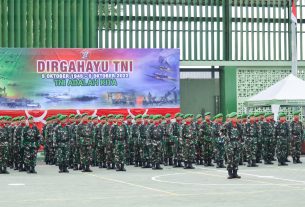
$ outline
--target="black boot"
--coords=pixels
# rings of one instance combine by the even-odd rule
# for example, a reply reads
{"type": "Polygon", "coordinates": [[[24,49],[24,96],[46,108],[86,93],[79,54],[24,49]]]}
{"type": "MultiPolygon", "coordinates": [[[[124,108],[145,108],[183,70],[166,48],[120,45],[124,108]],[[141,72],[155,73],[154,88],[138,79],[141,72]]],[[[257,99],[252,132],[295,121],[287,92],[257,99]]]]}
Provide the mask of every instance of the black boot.
{"type": "Polygon", "coordinates": [[[124,169],[124,164],[121,164],[121,171],[126,171],[125,167],[124,169]]]}
{"type": "Polygon", "coordinates": [[[212,160],[210,158],[208,161],[208,166],[213,166],[211,167],[215,166],[212,164],[212,160]]]}
{"type": "Polygon", "coordinates": [[[285,161],[286,162],[291,162],[290,159],[289,161],[287,157],[285,161]]]}
{"type": "Polygon", "coordinates": [[[115,163],[112,163],[112,165],[111,169],[115,169],[115,163]]]}
{"type": "Polygon", "coordinates": [[[38,173],[35,171],[35,167],[33,166],[32,166],[28,168],[30,169],[29,172],[29,173],[34,174],[38,173]]]}
{"type": "Polygon", "coordinates": [[[78,170],[78,164],[74,164],[73,170],[75,171],[78,170]]]}
{"type": "Polygon", "coordinates": [[[257,163],[256,165],[256,160],[252,160],[252,164],[251,167],[258,167],[257,163]]]}
{"type": "Polygon", "coordinates": [[[270,160],[266,160],[265,159],[264,164],[268,165],[272,165],[273,164],[270,160]]]}
{"type": "Polygon", "coordinates": [[[296,158],[293,158],[293,164],[297,164],[296,158]]]}
{"type": "Polygon", "coordinates": [[[141,166],[142,168],[143,164],[140,160],[139,165],[140,168],[141,166]]]}
{"type": "Polygon", "coordinates": [[[164,166],[168,166],[168,158],[165,158],[164,161],[164,166]]]}
{"type": "Polygon", "coordinates": [[[280,162],[279,161],[278,166],[287,166],[288,164],[284,162],[280,162]]]}
{"type": "Polygon", "coordinates": [[[172,166],[173,164],[173,159],[171,158],[169,158],[169,166],[172,166]]]}
{"type": "Polygon", "coordinates": [[[231,168],[228,168],[227,171],[228,171],[228,175],[227,179],[233,179],[234,177],[233,176],[233,172],[231,168]]]}
{"type": "Polygon", "coordinates": [[[248,164],[247,167],[252,167],[252,161],[250,160],[248,160],[248,164]]]}
{"type": "Polygon", "coordinates": [[[140,162],[136,161],[134,166],[137,167],[139,167],[139,164],[138,163],[140,162]]]}
{"type": "Polygon", "coordinates": [[[86,165],[86,170],[85,168],[86,172],[92,172],[92,171],[89,166],[90,165],[86,165]]]}
{"type": "Polygon", "coordinates": [[[67,165],[64,165],[63,168],[63,172],[65,173],[69,173],[67,165]]]}
{"type": "Polygon", "coordinates": [[[2,172],[4,174],[9,174],[8,170],[7,172],[7,167],[3,167],[2,172]]]}
{"type": "Polygon", "coordinates": [[[199,165],[203,165],[204,164],[202,159],[200,159],[199,164],[199,165]]]}
{"type": "Polygon", "coordinates": [[[23,172],[27,171],[23,164],[20,164],[19,167],[19,172],[23,172]]]}
{"type": "Polygon", "coordinates": [[[63,168],[61,164],[59,164],[59,173],[63,173],[63,168]]]}
{"type": "Polygon", "coordinates": [[[217,168],[225,168],[224,163],[223,165],[223,161],[219,161],[218,163],[217,161],[217,168]]]}
{"type": "Polygon", "coordinates": [[[174,159],[173,166],[174,167],[178,167],[178,163],[177,159],[174,159]]]}
{"type": "Polygon", "coordinates": [[[160,163],[156,163],[156,169],[160,170],[164,169],[160,166],[160,163]]]}
{"type": "Polygon", "coordinates": [[[302,162],[301,163],[300,158],[297,158],[296,163],[301,164],[302,162]]]}
{"type": "Polygon", "coordinates": [[[178,160],[178,167],[184,167],[184,166],[181,160],[178,160]]]}
{"type": "Polygon", "coordinates": [[[83,171],[84,169],[84,167],[81,163],[78,169],[83,171]]]}
{"type": "Polygon", "coordinates": [[[107,168],[107,165],[104,161],[102,165],[104,167],[102,168],[107,168]]]}
{"type": "Polygon", "coordinates": [[[188,169],[188,162],[185,161],[184,164],[184,169],[188,169]]]}
{"type": "Polygon", "coordinates": [[[14,163],[14,170],[18,170],[19,168],[18,163],[14,163]]]}
{"type": "Polygon", "coordinates": [[[111,164],[109,163],[107,163],[107,169],[110,170],[111,168],[111,164]]]}
{"type": "MultiPolygon", "coordinates": [[[[188,169],[195,169],[192,164],[192,162],[189,162],[188,167],[188,169]]],[[[213,166],[214,166],[214,165],[213,164],[213,166]]]]}
{"type": "Polygon", "coordinates": [[[241,179],[240,178],[242,177],[238,175],[237,172],[239,170],[235,169],[233,171],[233,178],[241,179]]]}

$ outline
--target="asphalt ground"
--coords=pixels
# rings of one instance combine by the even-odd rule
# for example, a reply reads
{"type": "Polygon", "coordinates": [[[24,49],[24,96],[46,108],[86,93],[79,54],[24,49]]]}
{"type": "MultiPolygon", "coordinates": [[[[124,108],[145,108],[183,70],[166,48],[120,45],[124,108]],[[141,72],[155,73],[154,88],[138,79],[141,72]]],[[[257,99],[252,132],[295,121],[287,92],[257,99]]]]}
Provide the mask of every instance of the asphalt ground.
{"type": "Polygon", "coordinates": [[[286,206],[302,206],[305,193],[305,157],[301,157],[304,164],[295,164],[289,163],[289,166],[280,167],[276,165],[265,165],[261,164],[255,168],[249,168],[245,166],[240,166],[239,173],[243,178],[228,180],[226,169],[217,169],[213,167],[196,166],[193,170],[178,168],[166,167],[162,170],[145,169],[127,166],[127,172],[117,172],[113,170],[94,168],[92,173],[84,173],[72,170],[67,174],[59,174],[56,166],[48,166],[39,161],[37,168],[37,174],[30,174],[9,170],[10,174],[0,174],[0,207],[7,207],[45,207],[77,207],[124,206],[142,207],[150,206],[154,207],[207,206],[228,206],[241,207],[286,206]]]}

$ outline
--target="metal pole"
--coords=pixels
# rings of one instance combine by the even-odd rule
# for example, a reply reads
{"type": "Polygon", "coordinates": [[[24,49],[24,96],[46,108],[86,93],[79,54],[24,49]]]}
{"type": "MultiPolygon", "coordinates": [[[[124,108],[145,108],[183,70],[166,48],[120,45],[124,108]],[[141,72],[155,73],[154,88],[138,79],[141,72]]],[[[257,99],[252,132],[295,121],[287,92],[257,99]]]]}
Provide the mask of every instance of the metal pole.
{"type": "Polygon", "coordinates": [[[298,56],[297,52],[296,37],[297,39],[296,33],[297,27],[296,23],[292,22],[291,23],[291,28],[292,34],[290,35],[292,35],[291,39],[292,43],[291,45],[292,57],[292,74],[296,76],[297,76],[297,64],[298,56]]]}

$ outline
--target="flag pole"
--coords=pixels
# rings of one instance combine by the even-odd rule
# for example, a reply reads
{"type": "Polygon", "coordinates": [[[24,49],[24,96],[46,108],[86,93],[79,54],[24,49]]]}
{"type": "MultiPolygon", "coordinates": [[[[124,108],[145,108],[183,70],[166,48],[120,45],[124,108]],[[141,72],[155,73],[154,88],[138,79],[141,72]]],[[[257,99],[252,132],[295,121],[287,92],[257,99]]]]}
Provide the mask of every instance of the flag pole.
{"type": "Polygon", "coordinates": [[[297,69],[298,56],[297,49],[297,24],[296,9],[295,0],[292,0],[292,11],[291,9],[292,15],[291,23],[292,39],[291,37],[292,42],[291,46],[292,56],[292,67],[291,71],[293,75],[297,76],[297,69]]]}

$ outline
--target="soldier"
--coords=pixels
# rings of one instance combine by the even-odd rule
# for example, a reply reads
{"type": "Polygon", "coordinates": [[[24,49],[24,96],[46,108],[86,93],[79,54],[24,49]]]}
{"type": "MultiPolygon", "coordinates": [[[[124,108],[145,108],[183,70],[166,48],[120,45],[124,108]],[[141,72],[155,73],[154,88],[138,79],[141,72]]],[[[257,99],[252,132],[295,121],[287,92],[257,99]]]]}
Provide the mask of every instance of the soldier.
{"type": "Polygon", "coordinates": [[[215,166],[212,164],[213,150],[213,145],[214,145],[212,137],[212,128],[213,124],[210,120],[211,116],[211,113],[210,112],[206,112],[204,116],[205,116],[205,120],[201,126],[200,132],[202,135],[204,141],[203,144],[203,149],[204,165],[207,166],[215,166]]]}
{"type": "Polygon", "coordinates": [[[8,166],[12,169],[14,168],[14,164],[13,147],[13,136],[15,127],[14,124],[16,124],[12,121],[12,117],[11,116],[7,116],[5,117],[6,125],[6,126],[9,132],[9,153],[8,162],[8,166]]]}
{"type": "Polygon", "coordinates": [[[203,123],[202,122],[202,115],[200,114],[198,114],[195,119],[196,119],[196,122],[192,123],[195,125],[193,126],[196,133],[195,143],[196,155],[196,164],[199,165],[203,165],[203,150],[204,138],[201,127],[203,123]]]}
{"type": "Polygon", "coordinates": [[[225,130],[222,122],[223,120],[223,114],[219,113],[221,114],[217,114],[214,118],[215,120],[215,124],[213,125],[212,132],[212,136],[214,140],[215,144],[215,159],[217,164],[217,168],[225,168],[224,163],[225,148],[224,144],[225,140],[225,130]]]}
{"type": "Polygon", "coordinates": [[[32,115],[31,117],[30,115],[28,118],[28,124],[24,127],[22,135],[21,146],[24,147],[24,160],[26,168],[28,173],[37,173],[35,170],[37,155],[37,151],[39,148],[42,137],[36,125],[34,124],[32,115]]]}
{"type": "Polygon", "coordinates": [[[192,124],[193,115],[191,114],[186,114],[184,117],[185,122],[182,126],[181,131],[181,135],[183,142],[183,151],[184,165],[184,169],[194,169],[193,165],[192,167],[192,162],[194,161],[195,157],[195,145],[196,133],[192,124]]]}
{"type": "Polygon", "coordinates": [[[151,142],[152,161],[153,165],[152,169],[156,169],[161,170],[162,168],[160,165],[162,161],[162,145],[164,133],[163,127],[160,124],[162,117],[161,115],[155,115],[154,118],[154,124],[150,125],[147,131],[148,134],[147,135],[151,142]]]}
{"type": "Polygon", "coordinates": [[[149,124],[154,124],[154,115],[150,115],[149,118],[149,124]]]}
{"type": "Polygon", "coordinates": [[[171,113],[170,115],[169,113],[165,115],[165,121],[163,125],[164,129],[164,164],[165,166],[169,165],[172,166],[173,164],[173,142],[171,138],[170,130],[171,120],[171,113]]]}
{"type": "Polygon", "coordinates": [[[251,113],[250,115],[249,113],[249,122],[246,124],[245,129],[245,144],[247,159],[248,163],[248,167],[257,167],[256,162],[257,143],[258,138],[259,134],[259,127],[258,125],[255,121],[255,117],[258,117],[259,115],[258,113],[254,114],[255,113],[251,113]]]}
{"type": "Polygon", "coordinates": [[[57,157],[58,155],[57,160],[59,168],[59,173],[67,173],[69,172],[67,168],[68,168],[69,160],[69,155],[70,149],[69,151],[70,143],[70,139],[71,141],[69,126],[67,126],[66,121],[67,117],[66,115],[62,115],[59,119],[60,120],[60,124],[54,129],[54,134],[53,138],[54,142],[54,146],[58,149],[57,157]]]}
{"type": "Polygon", "coordinates": [[[92,172],[92,170],[90,168],[90,164],[92,160],[92,151],[94,132],[94,127],[92,123],[89,123],[89,118],[87,113],[83,113],[85,114],[82,114],[82,122],[78,125],[77,129],[78,143],[80,146],[80,154],[81,164],[83,168],[82,172],[92,172]]]}
{"type": "Polygon", "coordinates": [[[226,124],[226,133],[225,148],[227,159],[227,161],[228,179],[237,178],[241,178],[237,173],[238,169],[240,152],[240,137],[242,133],[240,125],[237,124],[237,115],[235,112],[231,113],[229,117],[231,121],[226,124]]]}
{"type": "Polygon", "coordinates": [[[106,148],[106,153],[107,169],[115,169],[114,151],[114,148],[113,143],[110,136],[111,136],[110,131],[111,128],[115,120],[113,114],[110,114],[107,116],[108,120],[107,124],[105,124],[102,130],[103,130],[102,132],[103,142],[106,148]]]}
{"type": "Polygon", "coordinates": [[[175,116],[175,121],[171,123],[170,132],[174,144],[173,148],[174,166],[172,167],[183,167],[182,161],[183,163],[182,143],[183,145],[181,134],[182,116],[182,114],[180,113],[176,113],[175,116]]]}
{"type": "Polygon", "coordinates": [[[12,134],[13,132],[12,139],[13,139],[12,144],[12,148],[13,152],[12,157],[13,155],[14,170],[18,170],[19,168],[19,147],[16,142],[15,136],[15,132],[18,127],[20,124],[20,117],[15,117],[13,120],[14,124],[14,128],[12,134]]]}
{"type": "Polygon", "coordinates": [[[279,119],[280,119],[277,123],[275,130],[275,137],[277,141],[276,154],[277,154],[278,164],[280,166],[286,166],[287,164],[285,163],[287,158],[287,149],[289,141],[290,134],[290,130],[289,125],[286,121],[286,114],[284,113],[280,113],[279,115],[279,119]]]}
{"type": "Polygon", "coordinates": [[[134,164],[135,152],[135,141],[131,135],[131,128],[133,124],[131,115],[127,115],[126,118],[126,122],[125,126],[127,127],[128,140],[127,141],[127,154],[126,152],[127,160],[127,164],[132,165],[134,164]]]}
{"type": "Polygon", "coordinates": [[[8,173],[7,169],[9,154],[9,131],[7,127],[6,125],[5,127],[5,117],[2,117],[1,115],[0,120],[0,174],[9,174],[9,171],[8,173]]]}
{"type": "Polygon", "coordinates": [[[26,125],[25,118],[26,117],[23,116],[19,117],[19,119],[20,124],[17,127],[14,133],[14,144],[16,151],[18,166],[19,172],[26,171],[26,169],[24,163],[24,148],[21,144],[21,142],[23,135],[23,130],[26,125]]]}
{"type": "Polygon", "coordinates": [[[74,169],[74,159],[73,161],[76,145],[76,140],[75,125],[76,127],[75,120],[75,115],[70,113],[69,118],[67,121],[68,122],[69,134],[70,138],[69,143],[69,165],[68,163],[69,169],[74,169]]]}
{"type": "Polygon", "coordinates": [[[262,134],[261,130],[262,132],[262,127],[264,123],[264,114],[263,112],[259,112],[257,115],[257,121],[259,133],[258,131],[257,147],[256,158],[256,163],[262,163],[261,158],[262,160],[263,150],[262,152],[263,148],[263,139],[262,134]]]}
{"type": "Polygon", "coordinates": [[[294,115],[293,120],[290,125],[291,131],[291,151],[293,159],[293,162],[294,164],[299,163],[303,163],[300,161],[301,149],[301,148],[303,140],[304,130],[302,122],[299,121],[299,116],[301,112],[299,111],[297,111],[292,114],[294,115]]]}
{"type": "Polygon", "coordinates": [[[152,150],[151,144],[152,144],[147,133],[148,129],[149,128],[151,124],[149,124],[149,116],[145,114],[142,115],[143,121],[139,128],[139,137],[140,149],[140,153],[142,164],[142,168],[151,168],[151,155],[152,157],[151,148],[152,150]]]}
{"type": "Polygon", "coordinates": [[[96,129],[95,140],[97,147],[97,156],[98,164],[99,168],[106,168],[106,153],[105,155],[106,146],[104,145],[102,132],[103,130],[103,128],[106,123],[106,116],[101,116],[100,118],[100,122],[97,126],[96,129]]]}
{"type": "Polygon", "coordinates": [[[269,112],[265,114],[265,121],[263,125],[262,124],[262,128],[263,146],[263,152],[264,164],[270,165],[268,164],[273,164],[272,161],[274,157],[273,154],[273,147],[275,131],[275,126],[273,121],[273,113],[269,112]]]}
{"type": "Polygon", "coordinates": [[[248,115],[247,114],[243,114],[242,113],[241,118],[242,119],[240,125],[242,130],[242,134],[240,142],[241,144],[241,149],[240,160],[239,165],[243,165],[243,162],[247,161],[247,156],[245,143],[246,133],[245,128],[246,130],[247,119],[248,115]]]}
{"type": "Polygon", "coordinates": [[[135,167],[142,167],[141,152],[141,142],[142,140],[140,136],[140,127],[142,124],[142,115],[140,114],[135,117],[135,123],[132,125],[130,133],[131,139],[134,140],[134,144],[135,160],[135,167]]]}
{"type": "Polygon", "coordinates": [[[91,121],[94,128],[94,136],[93,140],[92,153],[92,166],[94,167],[98,166],[97,155],[96,137],[97,130],[97,126],[99,121],[97,116],[91,116],[91,121]]]}
{"type": "MultiPolygon", "coordinates": [[[[71,139],[73,139],[74,147],[75,147],[73,157],[73,163],[74,167],[73,170],[81,170],[83,169],[81,164],[80,157],[80,148],[79,137],[77,131],[78,133],[78,125],[80,124],[81,120],[81,115],[77,114],[76,116],[75,114],[75,124],[71,125],[71,139]]],[[[73,145],[72,146],[73,148],[73,145]]]]}
{"type": "Polygon", "coordinates": [[[111,126],[110,132],[110,136],[112,141],[114,144],[114,151],[115,159],[116,171],[126,171],[125,167],[124,169],[126,157],[126,149],[128,137],[128,133],[126,124],[123,123],[124,117],[123,119],[123,115],[120,115],[120,114],[116,116],[117,123],[111,126]]]}

